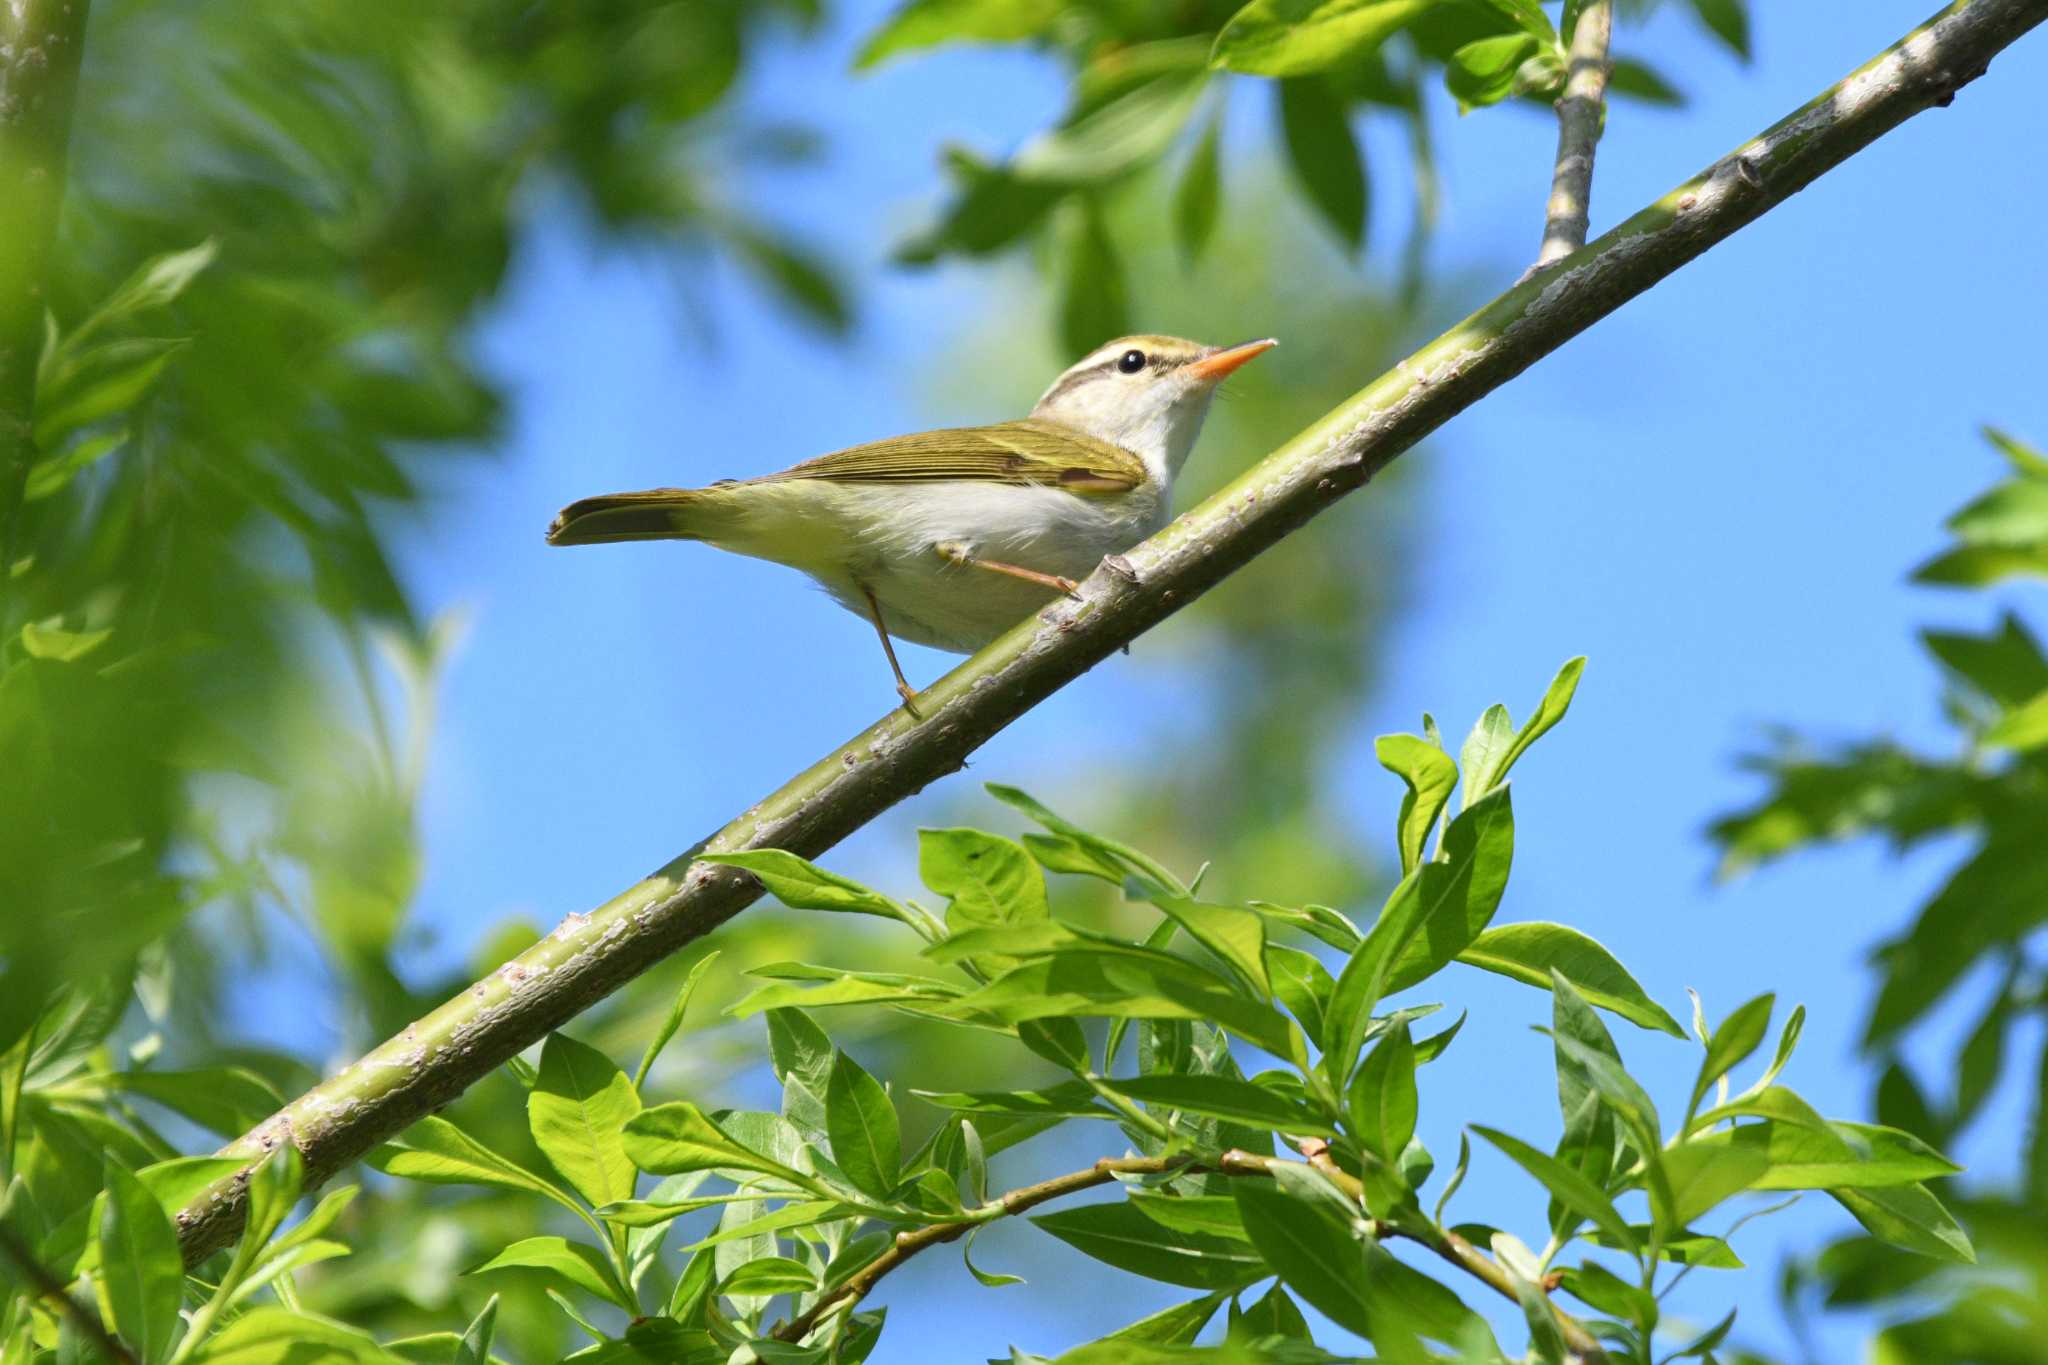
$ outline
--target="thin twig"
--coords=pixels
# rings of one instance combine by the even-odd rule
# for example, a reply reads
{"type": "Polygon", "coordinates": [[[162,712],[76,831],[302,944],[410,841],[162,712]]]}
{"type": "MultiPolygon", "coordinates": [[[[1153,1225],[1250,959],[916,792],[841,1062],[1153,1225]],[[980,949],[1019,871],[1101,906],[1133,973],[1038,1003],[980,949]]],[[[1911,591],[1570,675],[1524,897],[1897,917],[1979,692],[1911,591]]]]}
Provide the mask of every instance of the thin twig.
{"type": "MultiPolygon", "coordinates": [[[[892,707],[888,716],[651,876],[591,913],[572,915],[542,941],[222,1150],[253,1165],[283,1140],[296,1140],[305,1157],[307,1189],[315,1187],[674,951],[702,937],[758,899],[761,884],[738,870],[694,861],[700,852],[773,847],[814,858],[891,806],[961,766],[979,746],[1026,711],[1359,487],[1442,423],[1919,112],[1949,102],[1998,52],[2048,17],[2048,0],[1959,0],[1876,59],[1550,271],[1507,292],[1387,373],[1153,538],[1089,577],[1081,601],[1058,600],[920,694],[922,723],[892,707]]],[[[246,1212],[246,1168],[194,1194],[175,1219],[188,1265],[232,1241],[246,1212]]]]}
{"type": "Polygon", "coordinates": [[[136,1357],[106,1329],[97,1316],[71,1297],[62,1281],[38,1260],[30,1249],[18,1239],[11,1229],[0,1227],[0,1251],[13,1261],[41,1298],[53,1299],[79,1330],[109,1359],[121,1365],[137,1365],[136,1357]]]}
{"type": "MultiPolygon", "coordinates": [[[[883,1278],[923,1250],[958,1239],[988,1223],[1023,1212],[1054,1199],[1105,1185],[1124,1175],[1205,1174],[1271,1177],[1275,1167],[1305,1164],[1233,1149],[1211,1159],[1188,1156],[1103,1158],[1090,1167],[1005,1193],[958,1220],[900,1232],[890,1247],[773,1334],[778,1340],[799,1343],[833,1313],[852,1310],[883,1278]]],[[[1504,1270],[1460,1238],[1364,1216],[1363,1186],[1328,1156],[1327,1143],[1302,1144],[1310,1166],[1324,1176],[1359,1209],[1375,1239],[1401,1238],[1422,1244],[1514,1302],[1520,1302],[1504,1270]]],[[[1567,1345],[1589,1365],[1607,1360],[1602,1347],[1578,1320],[1551,1304],[1567,1345]]]]}
{"type": "Polygon", "coordinates": [[[1604,127],[1604,100],[1609,71],[1608,53],[1612,23],[1612,0],[1588,0],[1578,15],[1570,40],[1568,73],[1563,95],[1556,104],[1559,132],[1552,188],[1547,204],[1545,229],[1535,268],[1538,272],[1584,246],[1587,236],[1596,149],[1604,127]]]}

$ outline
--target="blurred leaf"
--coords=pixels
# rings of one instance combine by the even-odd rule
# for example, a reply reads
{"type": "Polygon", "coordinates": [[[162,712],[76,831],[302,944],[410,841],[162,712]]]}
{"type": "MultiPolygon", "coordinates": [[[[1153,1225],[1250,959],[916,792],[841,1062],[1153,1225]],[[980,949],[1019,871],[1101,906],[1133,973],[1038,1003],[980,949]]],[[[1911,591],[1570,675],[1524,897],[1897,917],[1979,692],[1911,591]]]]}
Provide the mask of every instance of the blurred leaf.
{"type": "Polygon", "coordinates": [[[1253,0],[1234,15],[1218,34],[1211,60],[1215,66],[1244,73],[1269,76],[1297,76],[1333,68],[1365,56],[1431,6],[1434,0],[1253,0]]]}
{"type": "Polygon", "coordinates": [[[1185,262],[1191,265],[1202,256],[1213,235],[1221,204],[1220,135],[1221,115],[1211,119],[1182,172],[1174,200],[1174,218],[1177,243],[1185,262]]]}
{"type": "Polygon", "coordinates": [[[1484,930],[1457,957],[1458,961],[1540,987],[1550,987],[1554,972],[1566,976],[1587,1000],[1644,1028],[1684,1038],[1684,1030],[1668,1012],[1651,1000],[1630,974],[1601,944],[1568,926],[1538,921],[1496,926],[1484,930]]]}
{"type": "Polygon", "coordinates": [[[1084,108],[1061,126],[1024,144],[1010,165],[1013,173],[1024,180],[1064,186],[1097,186],[1121,177],[1161,156],[1192,115],[1205,83],[1202,72],[1170,72],[1146,81],[1098,105],[1084,108]]]}
{"type": "Polygon", "coordinates": [[[2044,455],[2040,449],[1996,427],[1986,426],[1981,429],[1983,438],[2008,459],[2018,473],[2035,478],[2048,478],[2048,455],[2044,455]]]}
{"type": "Polygon", "coordinates": [[[1062,7],[1062,0],[906,0],[864,43],[855,61],[856,67],[869,67],[900,54],[956,42],[1009,42],[1031,38],[1052,22],[1062,7]]]}
{"type": "Polygon", "coordinates": [[[183,1264],[174,1230],[156,1198],[129,1171],[110,1159],[105,1166],[107,1199],[98,1224],[101,1282],[111,1313],[112,1327],[146,1365],[167,1360],[180,1333],[180,1312],[183,1296],[183,1264]]]}
{"type": "Polygon", "coordinates": [[[1062,346],[1071,356],[1083,355],[1107,339],[1130,331],[1125,273],[1098,206],[1086,196],[1075,196],[1064,207],[1060,215],[1060,277],[1059,333],[1062,346]]]}
{"type": "Polygon", "coordinates": [[[1752,55],[1751,50],[1747,0],[1691,0],[1692,7],[1704,25],[1743,61],[1747,62],[1752,55]]]}
{"type": "Polygon", "coordinates": [[[1092,1258],[1147,1278],[1196,1289],[1236,1289],[1269,1273],[1257,1252],[1246,1242],[1168,1229],[1123,1202],[1079,1206],[1029,1218],[1032,1223],[1092,1258]]]}
{"type": "MultiPolygon", "coordinates": [[[[1356,252],[1363,244],[1368,214],[1369,183],[1363,153],[1350,127],[1348,112],[1325,81],[1315,78],[1283,80],[1278,87],[1281,131],[1290,166],[1313,205],[1343,243],[1356,252]]],[[[1406,11],[1411,0],[1383,0],[1386,6],[1398,4],[1406,11]]]]}
{"type": "Polygon", "coordinates": [[[110,638],[112,631],[107,629],[77,632],[69,631],[50,625],[31,622],[23,625],[18,637],[24,651],[31,657],[61,663],[73,662],[91,653],[110,638]]]}
{"type": "Polygon", "coordinates": [[[561,1033],[550,1034],[543,1047],[537,1082],[526,1103],[533,1140],[564,1180],[594,1206],[634,1197],[636,1170],[624,1147],[623,1128],[643,1107],[631,1080],[604,1054],[561,1033]]]}
{"type": "Polygon", "coordinates": [[[844,334],[852,323],[850,303],[833,273],[804,247],[757,229],[741,227],[729,233],[739,260],[778,297],[831,333],[844,334]]]}
{"type": "Polygon", "coordinates": [[[1628,96],[1649,103],[1676,108],[1686,103],[1684,94],[1653,67],[1639,60],[1623,57],[1612,60],[1609,76],[1609,90],[1615,94],[1628,96]]]}
{"type": "Polygon", "coordinates": [[[889,1199],[900,1177],[901,1139],[896,1111],[883,1086],[842,1051],[835,1059],[826,1092],[826,1120],[834,1159],[856,1187],[878,1199],[889,1199]]]}

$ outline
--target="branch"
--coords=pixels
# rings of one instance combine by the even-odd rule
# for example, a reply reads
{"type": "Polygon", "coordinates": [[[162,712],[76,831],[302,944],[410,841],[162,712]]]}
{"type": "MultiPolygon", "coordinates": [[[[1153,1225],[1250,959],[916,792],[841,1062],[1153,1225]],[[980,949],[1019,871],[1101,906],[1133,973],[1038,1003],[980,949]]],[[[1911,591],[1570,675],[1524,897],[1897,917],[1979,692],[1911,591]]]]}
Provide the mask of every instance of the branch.
{"type": "Polygon", "coordinates": [[[7,0],[0,4],[0,204],[7,207],[0,219],[0,586],[8,582],[18,518],[35,453],[32,431],[35,376],[41,341],[45,274],[63,194],[71,117],[89,0],[7,0]]]}
{"type": "MultiPolygon", "coordinates": [[[[1121,1175],[1210,1174],[1270,1177],[1277,1166],[1302,1164],[1234,1149],[1210,1160],[1186,1156],[1103,1158],[1092,1167],[1011,1191],[973,1211],[965,1218],[898,1233],[890,1247],[773,1334],[779,1341],[800,1342],[833,1313],[850,1310],[868,1295],[881,1279],[926,1248],[954,1241],[986,1224],[1021,1213],[1053,1199],[1110,1183],[1121,1175]]],[[[1520,1301],[1504,1270],[1457,1236],[1366,1218],[1372,1239],[1405,1238],[1425,1246],[1514,1302],[1520,1301]]],[[[1318,1139],[1301,1145],[1308,1161],[1362,1211],[1364,1207],[1363,1187],[1329,1157],[1327,1144],[1318,1139]]],[[[1585,1362],[1606,1361],[1603,1348],[1578,1320],[1552,1304],[1552,1309],[1569,1348],[1585,1362]]]]}
{"type": "Polygon", "coordinates": [[[251,1164],[200,1193],[175,1217],[188,1264],[233,1240],[245,1213],[247,1170],[284,1139],[301,1147],[309,1190],[463,1092],[469,1085],[665,956],[710,932],[760,897],[761,886],[740,870],[693,861],[700,852],[772,847],[814,858],[888,808],[950,772],[1008,723],[1343,497],[1451,417],[1912,116],[1949,100],[1999,51],[2048,17],[2048,0],[1959,0],[1871,63],[1541,277],[1521,283],[1426,346],[1128,555],[1110,557],[1082,586],[1080,600],[1059,599],[921,693],[922,722],[897,710],[637,885],[588,914],[572,914],[545,939],[222,1150],[251,1164]]]}
{"type": "Polygon", "coordinates": [[[1547,205],[1544,235],[1534,271],[1541,271],[1585,245],[1587,235],[1592,181],[1597,144],[1603,132],[1605,113],[1604,100],[1609,71],[1608,51],[1612,24],[1612,0],[1589,0],[1577,17],[1570,40],[1568,73],[1564,93],[1556,105],[1559,133],[1552,189],[1547,205]]]}

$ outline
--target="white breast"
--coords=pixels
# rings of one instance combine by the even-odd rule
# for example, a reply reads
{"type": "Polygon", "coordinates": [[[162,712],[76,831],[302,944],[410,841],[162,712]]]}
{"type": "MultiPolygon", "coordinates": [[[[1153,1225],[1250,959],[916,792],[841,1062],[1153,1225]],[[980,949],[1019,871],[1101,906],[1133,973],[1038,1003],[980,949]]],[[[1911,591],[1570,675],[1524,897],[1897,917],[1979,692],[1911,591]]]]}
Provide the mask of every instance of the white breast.
{"type": "Polygon", "coordinates": [[[959,543],[978,557],[1077,580],[1087,577],[1106,555],[1125,552],[1165,524],[1165,499],[1143,489],[1112,497],[1084,497],[1056,488],[961,481],[906,484],[853,484],[806,480],[777,486],[793,496],[760,501],[746,525],[716,539],[722,548],[790,564],[812,575],[838,602],[865,619],[871,614],[862,587],[876,596],[891,635],[953,652],[972,652],[1054,598],[1050,590],[1006,575],[948,561],[935,547],[944,542],[959,543]]]}

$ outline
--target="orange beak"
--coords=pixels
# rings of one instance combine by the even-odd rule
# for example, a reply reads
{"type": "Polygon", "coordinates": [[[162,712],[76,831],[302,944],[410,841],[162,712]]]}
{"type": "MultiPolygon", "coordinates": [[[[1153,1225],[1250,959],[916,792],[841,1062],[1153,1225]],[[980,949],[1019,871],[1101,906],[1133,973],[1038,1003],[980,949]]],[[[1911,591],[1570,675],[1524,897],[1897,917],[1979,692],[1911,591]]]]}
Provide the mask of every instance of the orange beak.
{"type": "Polygon", "coordinates": [[[1188,367],[1189,371],[1201,379],[1211,382],[1220,381],[1254,358],[1277,345],[1277,339],[1266,338],[1215,349],[1201,359],[1193,362],[1188,367]]]}

